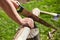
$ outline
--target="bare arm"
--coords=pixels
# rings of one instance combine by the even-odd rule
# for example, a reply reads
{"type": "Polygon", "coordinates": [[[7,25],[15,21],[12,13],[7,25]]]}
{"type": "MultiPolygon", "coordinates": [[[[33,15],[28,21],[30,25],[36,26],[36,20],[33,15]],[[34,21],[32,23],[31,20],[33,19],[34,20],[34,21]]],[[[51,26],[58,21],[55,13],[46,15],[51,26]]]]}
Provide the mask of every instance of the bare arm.
{"type": "Polygon", "coordinates": [[[18,14],[15,8],[11,2],[10,0],[0,0],[0,6],[2,7],[9,17],[10,17],[19,24],[21,24],[21,19],[22,19],[18,14]]]}
{"type": "Polygon", "coordinates": [[[17,12],[14,6],[10,0],[0,0],[0,5],[7,14],[9,17],[10,17],[16,22],[20,25],[20,24],[24,25],[28,24],[29,26],[29,27],[33,28],[34,26],[34,21],[30,18],[28,18],[22,19],[17,12]]]}

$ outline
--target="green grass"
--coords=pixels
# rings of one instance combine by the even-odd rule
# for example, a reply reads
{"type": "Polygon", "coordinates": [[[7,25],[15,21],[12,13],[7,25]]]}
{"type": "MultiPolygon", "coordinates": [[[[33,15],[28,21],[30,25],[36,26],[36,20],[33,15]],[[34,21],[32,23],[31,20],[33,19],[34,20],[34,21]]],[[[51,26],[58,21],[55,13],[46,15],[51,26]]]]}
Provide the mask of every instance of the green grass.
{"type": "Polygon", "coordinates": [[[18,26],[18,25],[7,16],[3,10],[0,10],[0,40],[12,40],[15,33],[18,26]]]}
{"type": "MultiPolygon", "coordinates": [[[[13,21],[13,20],[9,18],[3,10],[0,10],[0,40],[12,40],[19,26],[18,24],[13,21]]],[[[53,7],[54,6],[50,7],[52,6],[49,7],[46,3],[40,2],[33,2],[26,4],[22,4],[22,6],[24,6],[27,10],[31,11],[32,9],[37,7],[42,10],[51,12],[55,12],[57,11],[53,9],[57,8],[55,6],[53,7]]],[[[59,30],[60,26],[60,21],[56,21],[50,20],[54,17],[52,16],[51,16],[44,14],[40,14],[42,15],[38,16],[47,22],[53,25],[57,28],[59,29],[57,31],[54,35],[54,40],[60,40],[60,30],[59,32],[60,28],[59,30]]],[[[49,28],[45,26],[38,23],[36,23],[36,24],[40,31],[40,34],[41,38],[39,39],[44,40],[48,40],[48,36],[47,35],[50,30],[51,32],[51,28],[49,28]]]]}

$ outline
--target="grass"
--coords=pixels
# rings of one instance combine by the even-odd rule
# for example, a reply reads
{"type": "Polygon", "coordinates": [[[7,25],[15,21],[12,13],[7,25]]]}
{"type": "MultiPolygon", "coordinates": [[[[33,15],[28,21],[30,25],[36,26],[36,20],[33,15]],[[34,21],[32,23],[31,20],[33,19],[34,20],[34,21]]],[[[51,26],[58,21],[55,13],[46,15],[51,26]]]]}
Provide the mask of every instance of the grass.
{"type": "Polygon", "coordinates": [[[0,10],[0,40],[12,40],[15,33],[18,26],[18,25],[7,16],[3,10],[0,10]]]}
{"type": "MultiPolygon", "coordinates": [[[[9,18],[3,10],[0,10],[0,40],[12,40],[14,36],[17,31],[17,30],[20,25],[19,25],[13,21],[13,20],[9,18]]],[[[33,2],[26,4],[22,4],[22,6],[23,6],[28,10],[30,11],[34,8],[38,7],[40,9],[45,11],[56,12],[54,9],[56,7],[48,7],[48,5],[46,5],[46,4],[42,2],[37,2],[39,3],[35,2],[33,2]]],[[[60,25],[60,21],[56,21],[50,20],[54,17],[52,16],[51,16],[44,14],[40,14],[42,15],[38,16],[47,22],[53,25],[57,28],[59,29],[57,31],[54,35],[54,40],[60,40],[60,30],[59,32],[60,28],[59,30],[60,26],[59,23],[60,25]]],[[[40,31],[40,34],[41,38],[39,39],[44,40],[48,40],[48,36],[47,35],[50,30],[51,32],[51,28],[49,28],[45,26],[38,23],[36,23],[36,24],[40,31]]]]}

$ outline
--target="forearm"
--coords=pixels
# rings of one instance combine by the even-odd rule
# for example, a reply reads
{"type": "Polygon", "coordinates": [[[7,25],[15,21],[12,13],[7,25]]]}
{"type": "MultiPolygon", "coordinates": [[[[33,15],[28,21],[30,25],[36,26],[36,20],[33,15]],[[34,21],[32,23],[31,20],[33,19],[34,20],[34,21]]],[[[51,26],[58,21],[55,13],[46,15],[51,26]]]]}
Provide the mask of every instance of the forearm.
{"type": "Polygon", "coordinates": [[[21,19],[22,19],[18,14],[15,8],[11,2],[10,0],[4,0],[3,2],[2,0],[2,5],[1,6],[7,14],[9,17],[10,17],[19,24],[21,24],[21,19]],[[4,6],[3,7],[3,5],[4,5],[4,6]]]}

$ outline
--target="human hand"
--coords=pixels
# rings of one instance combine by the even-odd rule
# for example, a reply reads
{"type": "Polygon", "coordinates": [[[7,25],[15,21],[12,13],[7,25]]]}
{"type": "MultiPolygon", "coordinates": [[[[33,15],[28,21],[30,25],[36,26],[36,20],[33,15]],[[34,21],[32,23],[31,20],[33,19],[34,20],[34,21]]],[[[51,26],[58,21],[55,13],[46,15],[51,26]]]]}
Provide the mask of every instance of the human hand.
{"type": "Polygon", "coordinates": [[[29,24],[27,25],[31,28],[34,28],[34,21],[30,18],[25,18],[21,20],[22,25],[24,25],[29,24]]]}

